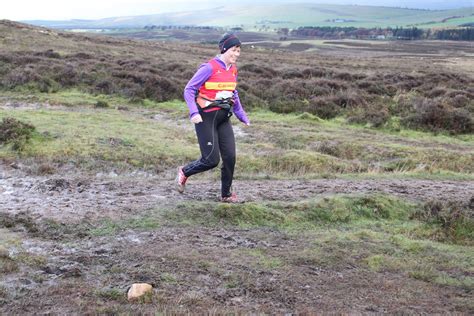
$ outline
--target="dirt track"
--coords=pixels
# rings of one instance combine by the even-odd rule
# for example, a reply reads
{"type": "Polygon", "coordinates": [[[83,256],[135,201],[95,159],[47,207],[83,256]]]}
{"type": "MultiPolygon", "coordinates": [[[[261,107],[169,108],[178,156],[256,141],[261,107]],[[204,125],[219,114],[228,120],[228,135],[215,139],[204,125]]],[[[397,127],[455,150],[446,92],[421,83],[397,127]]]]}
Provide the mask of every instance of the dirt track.
{"type": "MultiPolygon", "coordinates": [[[[315,247],[327,247],[310,236],[291,236],[284,232],[267,228],[244,229],[166,226],[146,231],[128,230],[111,235],[82,237],[76,234],[58,234],[54,231],[31,232],[20,225],[34,225],[51,219],[61,224],[63,229],[85,221],[90,223],[107,218],[118,220],[142,213],[149,209],[172,206],[184,201],[216,201],[219,194],[219,181],[191,178],[185,194],[179,194],[174,190],[172,173],[163,177],[142,173],[128,175],[100,174],[93,176],[31,176],[18,169],[3,165],[0,169],[0,209],[4,216],[11,216],[18,222],[12,229],[0,228],[3,242],[22,240],[12,252],[28,254],[28,264],[17,271],[9,274],[0,283],[0,314],[35,314],[39,311],[56,314],[112,312],[149,313],[159,310],[171,312],[265,312],[269,313],[308,312],[357,312],[444,313],[456,311],[468,312],[465,302],[471,294],[458,288],[440,287],[396,273],[379,273],[371,271],[357,263],[366,255],[362,249],[356,256],[334,261],[328,265],[321,264],[325,259],[305,255],[315,247]],[[153,304],[130,304],[124,298],[127,286],[136,281],[152,283],[157,289],[153,304]],[[209,187],[208,193],[203,196],[199,189],[203,186],[209,187]]],[[[243,202],[260,201],[299,201],[324,195],[387,192],[412,200],[470,200],[474,194],[474,181],[391,180],[357,180],[322,179],[305,181],[287,180],[241,180],[234,183],[243,202]]]]}
{"type": "MultiPolygon", "coordinates": [[[[3,166],[0,170],[0,208],[5,212],[13,214],[25,212],[37,218],[50,218],[64,222],[74,222],[85,218],[94,219],[105,217],[115,218],[160,206],[171,205],[184,201],[217,201],[219,194],[219,181],[196,179],[190,178],[185,194],[179,194],[175,191],[172,176],[154,176],[147,174],[121,176],[114,174],[105,175],[99,174],[93,177],[77,176],[42,176],[34,177],[26,175],[23,172],[3,166]],[[204,195],[201,187],[209,188],[204,195]]],[[[424,201],[433,199],[467,201],[474,197],[474,181],[457,181],[411,180],[390,180],[384,179],[368,180],[319,179],[315,180],[236,180],[234,185],[242,202],[265,201],[297,201],[327,195],[348,194],[388,193],[414,201],[424,201]]]]}

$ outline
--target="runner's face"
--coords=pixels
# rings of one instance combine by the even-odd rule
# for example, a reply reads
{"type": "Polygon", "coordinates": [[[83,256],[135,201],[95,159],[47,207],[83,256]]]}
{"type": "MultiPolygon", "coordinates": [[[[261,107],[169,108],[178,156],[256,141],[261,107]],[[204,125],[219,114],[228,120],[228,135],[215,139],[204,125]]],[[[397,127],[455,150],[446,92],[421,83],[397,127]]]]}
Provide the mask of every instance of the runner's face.
{"type": "Polygon", "coordinates": [[[227,64],[235,64],[237,60],[240,55],[240,47],[234,46],[227,51],[223,54],[224,59],[227,64]]]}

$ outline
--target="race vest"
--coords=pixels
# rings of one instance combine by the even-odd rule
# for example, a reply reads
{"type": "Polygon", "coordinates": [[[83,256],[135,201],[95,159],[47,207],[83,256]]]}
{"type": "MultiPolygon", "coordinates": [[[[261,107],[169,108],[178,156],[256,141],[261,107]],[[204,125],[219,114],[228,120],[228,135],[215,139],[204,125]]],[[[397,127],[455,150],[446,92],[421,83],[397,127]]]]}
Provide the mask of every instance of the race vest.
{"type": "Polygon", "coordinates": [[[237,84],[236,79],[237,73],[237,69],[234,64],[229,70],[224,69],[214,58],[208,62],[212,67],[212,74],[204,84],[200,88],[196,100],[197,104],[202,108],[205,108],[211,105],[215,101],[229,98],[233,98],[233,94],[236,88],[237,84]]]}

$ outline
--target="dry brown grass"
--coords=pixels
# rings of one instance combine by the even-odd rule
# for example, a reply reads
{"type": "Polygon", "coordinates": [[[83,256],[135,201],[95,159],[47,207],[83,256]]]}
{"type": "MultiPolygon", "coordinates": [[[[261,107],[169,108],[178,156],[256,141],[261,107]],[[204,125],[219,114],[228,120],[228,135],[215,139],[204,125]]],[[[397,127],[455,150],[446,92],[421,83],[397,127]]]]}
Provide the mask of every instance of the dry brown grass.
{"type": "MultiPolygon", "coordinates": [[[[434,131],[447,131],[455,134],[473,132],[474,128],[474,83],[468,72],[456,71],[440,71],[430,58],[414,59],[387,56],[383,58],[361,57],[357,59],[297,52],[257,50],[245,47],[240,62],[240,89],[247,108],[266,107],[276,112],[308,112],[326,118],[358,112],[357,122],[374,121],[372,109],[382,103],[376,101],[383,97],[386,101],[381,109],[384,119],[377,115],[374,126],[382,126],[387,120],[384,114],[400,116],[404,124],[410,128],[434,131]],[[414,95],[424,98],[427,104],[443,103],[443,111],[432,111],[444,116],[448,113],[452,119],[427,119],[424,110],[420,112],[419,102],[397,103],[398,95],[414,95]],[[384,109],[392,102],[389,113],[384,109]],[[455,123],[459,118],[463,124],[455,123]],[[435,100],[442,97],[442,103],[435,100]]],[[[3,44],[0,53],[0,90],[8,90],[52,92],[77,86],[87,92],[98,94],[117,94],[135,100],[148,99],[163,101],[182,98],[183,88],[200,63],[204,62],[216,53],[215,46],[188,43],[154,42],[55,32],[6,21],[0,23],[0,33],[3,37],[3,44]]]]}

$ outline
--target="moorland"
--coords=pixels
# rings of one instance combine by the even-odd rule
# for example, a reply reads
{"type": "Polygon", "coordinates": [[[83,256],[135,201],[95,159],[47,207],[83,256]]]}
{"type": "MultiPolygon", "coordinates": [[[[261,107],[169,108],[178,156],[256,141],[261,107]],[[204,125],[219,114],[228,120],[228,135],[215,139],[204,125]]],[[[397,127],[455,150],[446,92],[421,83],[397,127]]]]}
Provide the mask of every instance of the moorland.
{"type": "Polygon", "coordinates": [[[219,203],[219,170],[190,178],[184,195],[174,191],[175,167],[200,155],[182,96],[183,87],[200,64],[216,54],[216,45],[187,41],[155,41],[66,32],[7,21],[0,21],[0,314],[74,313],[322,313],[473,313],[474,153],[474,52],[471,43],[443,41],[386,42],[346,40],[281,42],[277,41],[244,43],[239,61],[239,94],[252,122],[248,128],[233,119],[238,151],[235,186],[242,203],[230,205],[219,203]],[[126,300],[126,289],[135,282],[153,283],[154,293],[134,303],[126,300]]]}

